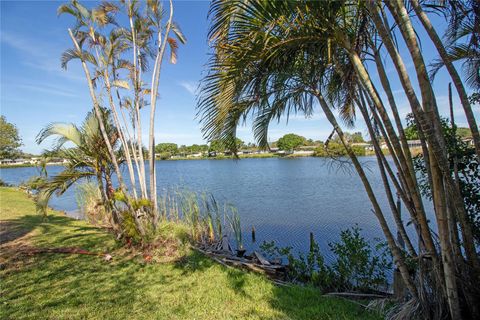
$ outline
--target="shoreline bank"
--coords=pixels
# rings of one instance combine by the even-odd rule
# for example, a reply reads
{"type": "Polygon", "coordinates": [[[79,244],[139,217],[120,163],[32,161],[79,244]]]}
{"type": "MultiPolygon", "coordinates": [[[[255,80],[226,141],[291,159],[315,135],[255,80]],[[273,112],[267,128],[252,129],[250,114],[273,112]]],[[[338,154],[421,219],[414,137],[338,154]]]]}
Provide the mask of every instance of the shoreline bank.
{"type": "Polygon", "coordinates": [[[302,286],[280,287],[276,286],[262,276],[227,268],[199,253],[191,252],[180,259],[163,263],[145,262],[141,255],[134,255],[126,249],[120,247],[111,234],[95,226],[63,216],[58,211],[50,212],[47,220],[36,214],[33,202],[20,190],[12,188],[0,188],[0,195],[2,199],[2,226],[11,236],[1,244],[2,252],[0,273],[2,280],[0,291],[0,317],[8,319],[38,318],[105,319],[131,318],[133,310],[136,319],[241,319],[245,318],[254,319],[381,319],[379,315],[365,310],[356,304],[343,299],[324,296],[319,290],[302,286]],[[32,249],[45,248],[79,248],[91,252],[108,252],[113,258],[107,262],[98,256],[75,254],[28,254],[19,249],[27,247],[32,249]]]}

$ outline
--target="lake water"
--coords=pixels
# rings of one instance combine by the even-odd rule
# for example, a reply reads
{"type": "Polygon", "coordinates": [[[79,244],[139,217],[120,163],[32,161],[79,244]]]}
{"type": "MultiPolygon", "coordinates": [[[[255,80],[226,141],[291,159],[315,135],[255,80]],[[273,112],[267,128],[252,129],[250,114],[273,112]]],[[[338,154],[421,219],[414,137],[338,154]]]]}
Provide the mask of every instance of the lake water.
{"type": "MultiPolygon", "coordinates": [[[[209,191],[219,200],[228,201],[237,207],[244,232],[245,246],[249,249],[254,249],[265,240],[269,241],[274,240],[281,246],[291,246],[300,251],[308,250],[309,233],[313,232],[327,259],[329,260],[328,243],[338,239],[340,230],[356,225],[362,228],[365,237],[372,240],[377,237],[384,239],[376,218],[371,211],[371,205],[360,180],[353,169],[345,170],[329,159],[307,157],[309,158],[281,158],[226,160],[198,160],[156,161],[158,191],[181,186],[197,191],[209,191]],[[256,243],[251,242],[250,232],[253,225],[256,230],[256,243]]],[[[362,161],[385,213],[389,215],[388,205],[374,158],[363,157],[362,161]]],[[[1,180],[13,184],[18,184],[39,173],[37,168],[1,168],[0,173],[1,180]]],[[[50,204],[55,209],[70,211],[77,209],[74,190],[72,188],[59,198],[53,198],[50,204]]],[[[63,168],[51,166],[47,168],[50,176],[58,172],[63,168]]],[[[393,218],[388,220],[394,231],[393,218]]],[[[407,227],[409,232],[413,232],[412,227],[407,227]]],[[[404,220],[408,219],[405,211],[404,220]]]]}

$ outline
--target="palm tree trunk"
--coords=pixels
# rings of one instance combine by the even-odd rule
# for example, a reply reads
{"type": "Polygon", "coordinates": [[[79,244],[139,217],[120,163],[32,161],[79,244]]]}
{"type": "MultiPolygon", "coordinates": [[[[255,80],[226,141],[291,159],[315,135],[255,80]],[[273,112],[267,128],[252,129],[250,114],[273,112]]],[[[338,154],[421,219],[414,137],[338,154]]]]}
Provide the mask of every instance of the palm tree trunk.
{"type": "Polygon", "coordinates": [[[377,160],[388,201],[396,224],[401,237],[405,243],[407,248],[409,252],[413,257],[417,256],[416,252],[407,234],[399,213],[395,202],[392,193],[385,170],[381,155],[382,151],[380,147],[371,123],[366,107],[365,102],[361,95],[358,105],[368,129],[371,140],[373,144],[376,155],[377,160]]]}
{"type": "MultiPolygon", "coordinates": [[[[374,57],[381,83],[384,90],[387,96],[392,113],[393,114],[401,144],[405,155],[406,161],[410,175],[414,176],[415,174],[412,157],[410,151],[405,134],[401,120],[398,111],[395,99],[385,69],[378,52],[375,48],[374,57]]],[[[416,179],[412,179],[414,183],[418,192],[418,187],[416,183],[416,179]]]]}
{"type": "Polygon", "coordinates": [[[104,186],[102,175],[102,173],[103,169],[96,168],[95,171],[99,191],[101,196],[101,200],[106,212],[107,216],[112,217],[112,226],[115,232],[118,232],[118,221],[116,221],[113,217],[113,211],[111,207],[111,204],[107,196],[106,190],[104,186]]]}
{"type": "Polygon", "coordinates": [[[327,118],[334,128],[346,150],[363,184],[369,198],[374,208],[373,212],[376,216],[379,222],[393,256],[395,262],[399,269],[403,279],[412,296],[416,298],[418,296],[416,288],[410,276],[403,257],[400,250],[397,246],[394,238],[392,232],[391,232],[367,177],[361,165],[351,147],[346,140],[344,135],[328,105],[321,95],[317,91],[315,95],[319,102],[321,107],[327,118]]]}
{"type": "MultiPolygon", "coordinates": [[[[127,191],[119,166],[117,159],[111,144],[104,125],[103,117],[101,113],[100,107],[96,97],[93,85],[88,67],[83,59],[81,59],[82,66],[84,70],[88,85],[91,98],[94,106],[94,110],[99,123],[101,133],[106,145],[114,167],[119,182],[120,188],[122,192],[127,200],[127,205],[131,211],[138,228],[139,232],[142,236],[145,234],[143,228],[136,215],[128,200],[128,196],[127,191]]],[[[70,29],[68,29],[69,34],[72,40],[77,51],[81,52],[81,49],[75,37],[70,29]]]]}
{"type": "MultiPolygon", "coordinates": [[[[136,142],[135,135],[130,134],[129,126],[121,106],[120,107],[120,111],[122,118],[126,130],[128,140],[127,141],[127,145],[130,151],[130,153],[134,160],[135,166],[136,171],[140,186],[140,192],[142,192],[142,198],[143,196],[143,191],[142,185],[144,184],[142,181],[141,176],[140,165],[138,156],[135,145],[135,140],[136,142]]],[[[134,121],[135,123],[134,114],[131,118],[132,122],[132,128],[135,133],[135,127],[133,124],[134,121]]]]}
{"type": "Polygon", "coordinates": [[[136,144],[137,142],[137,151],[134,151],[135,157],[140,159],[136,161],[137,163],[137,168],[138,176],[142,197],[146,199],[148,196],[146,184],[145,165],[143,154],[142,145],[143,147],[142,138],[142,134],[140,114],[139,95],[141,90],[139,80],[139,68],[141,71],[141,67],[138,66],[137,47],[136,34],[133,20],[132,3],[128,0],[128,13],[133,45],[133,62],[134,70],[133,75],[134,97],[134,101],[133,106],[135,111],[132,120],[135,125],[133,129],[135,135],[135,127],[137,131],[136,133],[137,137],[136,144]]]}
{"type": "Polygon", "coordinates": [[[127,164],[127,167],[129,171],[130,183],[131,181],[133,195],[135,199],[137,198],[136,185],[136,181],[130,152],[118,115],[117,109],[113,100],[112,92],[111,91],[111,87],[108,70],[105,67],[104,77],[106,88],[107,93],[109,100],[110,107],[112,111],[115,124],[121,142],[123,147],[127,164]]]}
{"type": "Polygon", "coordinates": [[[155,123],[155,115],[161,67],[172,22],[173,14],[173,5],[172,0],[170,0],[170,10],[169,19],[167,23],[165,32],[162,42],[162,34],[160,29],[158,32],[158,37],[159,49],[156,57],[152,79],[151,102],[150,124],[149,141],[149,158],[150,178],[149,182],[150,186],[150,192],[151,200],[153,200],[153,211],[156,218],[158,214],[158,204],[156,186],[155,159],[155,139],[154,135],[155,123]]]}
{"type": "MultiPolygon", "coordinates": [[[[413,111],[414,110],[420,109],[420,105],[410,81],[405,66],[401,57],[392,41],[392,36],[385,11],[381,8],[376,7],[373,2],[368,2],[367,5],[370,9],[371,17],[386,47],[388,52],[391,57],[402,85],[413,111]],[[382,14],[382,18],[378,12],[379,8],[382,14]]],[[[431,186],[432,181],[429,163],[430,163],[430,153],[427,147],[425,136],[422,126],[417,126],[418,135],[421,143],[422,151],[424,160],[426,163],[427,175],[431,186]]],[[[402,126],[398,114],[392,104],[392,111],[397,123],[400,127],[402,126]]],[[[382,64],[380,62],[379,74],[381,78],[387,75],[386,74],[382,64]]],[[[416,113],[412,112],[416,123],[420,122],[416,113]]],[[[404,141],[403,146],[407,142],[405,137],[404,141]]],[[[398,129],[400,134],[403,130],[403,127],[402,130],[398,129]]],[[[411,176],[415,177],[414,171],[411,176]]],[[[418,185],[417,187],[417,193],[419,194],[418,185]]],[[[376,58],[377,67],[379,66],[376,58]]],[[[416,180],[414,177],[414,179],[416,185],[416,180]]]]}
{"type": "Polygon", "coordinates": [[[445,48],[442,41],[435,30],[426,14],[417,0],[411,0],[411,3],[418,17],[436,48],[450,75],[459,95],[461,103],[465,113],[472,135],[477,156],[480,160],[480,136],[478,128],[464,85],[445,48]]]}
{"type": "Polygon", "coordinates": [[[416,69],[417,77],[420,87],[422,96],[423,104],[425,110],[424,119],[420,118],[420,124],[425,126],[426,138],[434,156],[439,169],[442,174],[446,184],[446,195],[451,197],[461,225],[464,238],[464,244],[467,258],[477,272],[480,270],[480,262],[476,252],[472,231],[466,214],[462,196],[453,179],[450,173],[446,150],[445,143],[435,98],[427,72],[426,68],[411,21],[402,1],[398,0],[386,3],[395,19],[399,25],[400,30],[410,52],[416,69]],[[428,128],[429,124],[431,128],[428,128]]]}
{"type": "MultiPolygon", "coordinates": [[[[450,233],[448,227],[448,221],[446,211],[447,211],[446,200],[444,196],[444,192],[440,187],[444,186],[439,168],[432,167],[434,186],[439,186],[432,189],[434,203],[439,233],[440,245],[442,256],[443,267],[445,282],[447,300],[449,305],[450,313],[453,319],[461,319],[460,305],[458,295],[458,289],[456,279],[456,271],[453,252],[451,248],[450,237],[450,233]]],[[[435,162],[431,163],[435,166],[435,162]]]]}
{"type": "MultiPolygon", "coordinates": [[[[414,189],[411,182],[408,182],[409,179],[407,179],[408,186],[414,200],[416,209],[417,217],[419,225],[423,240],[426,246],[427,251],[431,255],[433,260],[436,265],[439,265],[435,247],[432,237],[429,231],[428,223],[423,209],[423,205],[419,198],[414,196],[414,189]]],[[[349,52],[350,58],[353,64],[357,74],[363,85],[373,102],[376,108],[378,109],[377,105],[381,105],[381,101],[377,93],[374,89],[370,78],[367,71],[360,58],[356,52],[352,51],[349,44],[345,44],[345,46],[349,52]]]]}

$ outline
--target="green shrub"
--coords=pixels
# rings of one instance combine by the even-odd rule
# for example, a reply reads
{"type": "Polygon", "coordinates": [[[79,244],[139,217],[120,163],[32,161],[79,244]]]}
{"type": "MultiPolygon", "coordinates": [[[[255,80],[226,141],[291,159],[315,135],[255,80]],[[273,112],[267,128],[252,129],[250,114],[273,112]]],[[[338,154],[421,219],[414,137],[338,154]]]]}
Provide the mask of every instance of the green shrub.
{"type": "Polygon", "coordinates": [[[166,160],[171,158],[172,154],[169,152],[160,152],[162,153],[158,153],[157,156],[159,158],[162,160],[166,160]]]}
{"type": "MultiPolygon", "coordinates": [[[[315,149],[315,151],[314,156],[321,157],[340,157],[347,156],[347,152],[344,146],[340,143],[333,141],[331,141],[326,149],[324,144],[322,144],[315,149]]],[[[367,153],[366,152],[365,148],[360,146],[352,146],[352,149],[355,155],[359,156],[363,156],[367,153]]]]}
{"type": "Polygon", "coordinates": [[[336,259],[331,266],[335,273],[339,283],[346,290],[359,289],[363,290],[374,289],[387,285],[386,274],[386,270],[391,269],[392,265],[390,256],[385,243],[377,241],[374,251],[371,246],[360,234],[361,230],[358,226],[341,231],[339,242],[329,244],[332,252],[336,255],[336,259]]]}
{"type": "Polygon", "coordinates": [[[357,290],[366,291],[379,289],[387,285],[386,271],[392,269],[391,257],[385,243],[377,241],[373,251],[370,244],[360,234],[361,229],[357,226],[340,232],[340,241],[329,244],[331,251],[336,257],[331,265],[327,265],[317,243],[311,236],[309,253],[301,253],[294,255],[291,247],[278,248],[274,242],[264,242],[260,247],[263,254],[269,258],[280,256],[286,258],[288,262],[287,277],[289,281],[307,283],[320,288],[324,291],[349,290],[357,290]]]}

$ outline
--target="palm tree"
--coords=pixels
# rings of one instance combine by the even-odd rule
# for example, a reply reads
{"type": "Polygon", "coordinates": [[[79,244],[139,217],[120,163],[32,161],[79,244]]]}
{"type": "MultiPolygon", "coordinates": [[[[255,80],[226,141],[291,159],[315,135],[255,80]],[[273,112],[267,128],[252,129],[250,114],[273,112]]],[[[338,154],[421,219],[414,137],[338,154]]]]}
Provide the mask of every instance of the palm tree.
{"type": "MultiPolygon", "coordinates": [[[[435,316],[442,317],[449,313],[455,319],[460,317],[460,290],[467,301],[476,296],[469,284],[474,281],[477,256],[472,248],[473,238],[469,233],[470,226],[462,222],[465,210],[459,191],[449,173],[444,134],[438,125],[439,119],[435,98],[407,11],[402,1],[385,2],[389,17],[380,2],[344,1],[331,2],[289,1],[278,2],[254,1],[219,1],[212,2],[210,14],[212,23],[209,35],[216,51],[209,64],[209,72],[203,80],[198,112],[206,138],[223,140],[233,145],[237,125],[250,114],[253,118],[254,134],[260,145],[266,145],[269,122],[299,111],[309,116],[317,105],[323,111],[345,147],[370,199],[376,215],[399,269],[412,297],[423,304],[435,316]],[[428,256],[431,260],[418,259],[421,274],[415,281],[408,273],[403,254],[399,249],[362,167],[345,138],[333,108],[334,106],[346,126],[352,124],[359,109],[376,145],[376,155],[393,217],[401,231],[403,226],[393,202],[390,186],[392,184],[402,199],[418,232],[420,256],[428,256]],[[429,181],[434,194],[435,214],[439,228],[440,244],[436,244],[428,222],[411,156],[406,140],[393,93],[381,57],[382,52],[387,52],[393,62],[412,109],[422,143],[429,181]],[[459,280],[460,274],[454,265],[466,265],[463,256],[459,260],[452,254],[452,246],[459,244],[450,241],[451,230],[447,222],[448,210],[453,210],[459,218],[469,270],[466,276],[473,280],[459,280]],[[393,32],[402,36],[414,61],[422,99],[418,98],[397,47],[393,32]],[[394,116],[392,121],[367,64],[371,57],[381,77],[381,84],[388,97],[388,104],[394,116]],[[387,143],[393,162],[393,167],[378,146],[378,135],[387,143]],[[387,23],[392,16],[400,27],[392,28],[387,23]],[[447,209],[445,198],[450,204],[447,209]],[[419,283],[418,278],[427,280],[419,283]]],[[[409,250],[415,261],[416,252],[410,242],[409,250]]],[[[475,313],[474,307],[468,306],[469,312],[475,313]]],[[[402,237],[409,237],[403,231],[402,237]]]]}
{"type": "MultiPolygon", "coordinates": [[[[173,2],[169,1],[170,11],[168,17],[164,16],[161,0],[150,0],[143,4],[138,1],[123,1],[121,5],[105,2],[92,9],[87,8],[76,0],[72,0],[69,4],[61,5],[58,10],[59,14],[68,13],[76,19],[76,27],[69,31],[75,49],[67,50],[62,57],[62,64],[64,68],[71,59],[81,59],[91,97],[97,114],[98,106],[106,96],[124,152],[132,188],[133,200],[137,200],[137,178],[142,198],[150,200],[154,223],[158,219],[156,188],[154,134],[159,82],[163,58],[169,47],[170,53],[170,62],[176,63],[178,42],[185,43],[185,38],[173,20],[173,2]],[[147,189],[142,137],[141,109],[150,104],[149,139],[149,167],[150,195],[147,189]],[[142,77],[147,71],[150,59],[154,61],[150,89],[142,77]],[[124,13],[129,23],[129,28],[124,28],[116,22],[117,15],[124,13]],[[133,54],[133,59],[129,59],[130,50],[133,54]],[[127,109],[128,119],[124,114],[127,109]],[[109,31],[107,36],[105,30],[109,31]]],[[[129,202],[128,190],[116,162],[115,156],[111,151],[111,157],[119,182],[120,187],[131,210],[135,211],[129,202]]],[[[141,227],[137,214],[133,214],[136,224],[141,227]]]]}
{"type": "MultiPolygon", "coordinates": [[[[74,183],[83,179],[89,179],[96,178],[98,186],[105,208],[112,216],[114,224],[118,225],[120,219],[117,213],[113,208],[114,196],[114,189],[111,177],[114,171],[109,152],[102,136],[99,123],[94,112],[89,112],[81,126],[79,127],[71,123],[52,123],[45,127],[37,136],[37,143],[40,144],[48,138],[52,137],[56,138],[55,150],[60,150],[67,161],[63,171],[47,180],[45,184],[40,188],[37,204],[40,210],[44,212],[44,214],[50,198],[55,192],[60,195],[70,188],[74,183]],[[66,148],[64,144],[73,144],[74,148],[66,148]]],[[[115,127],[112,123],[110,114],[106,110],[102,109],[102,119],[105,119],[104,127],[109,137],[109,143],[114,149],[119,162],[124,162],[119,147],[119,139],[115,127]]]]}
{"type": "Polygon", "coordinates": [[[102,28],[106,26],[114,20],[113,14],[117,11],[117,7],[109,3],[105,3],[97,10],[92,10],[88,9],[76,0],[72,0],[70,4],[61,5],[58,9],[58,14],[71,14],[76,20],[76,25],[73,31],[70,28],[68,31],[75,48],[67,50],[62,56],[62,67],[66,68],[68,62],[73,59],[79,59],[82,65],[92,101],[95,113],[98,120],[100,131],[106,146],[118,180],[121,192],[122,192],[137,227],[141,235],[144,235],[144,229],[139,220],[135,211],[130,202],[126,187],[114,149],[110,143],[109,137],[104,124],[99,98],[96,92],[94,78],[103,74],[102,66],[104,66],[104,60],[100,59],[98,51],[105,42],[105,37],[97,32],[97,28],[102,28]],[[93,78],[87,62],[94,67],[94,76],[93,78]],[[95,54],[83,49],[85,43],[95,54]]]}
{"type": "Polygon", "coordinates": [[[464,69],[467,83],[476,90],[480,90],[480,27],[478,27],[480,20],[480,6],[472,1],[466,4],[461,2],[456,2],[451,4],[451,8],[457,8],[456,12],[451,13],[454,21],[456,16],[461,21],[457,22],[452,22],[447,33],[449,39],[450,45],[446,47],[430,21],[426,13],[418,0],[412,0],[411,4],[425,29],[438,51],[441,58],[434,64],[433,75],[444,65],[451,76],[460,98],[472,135],[477,155],[480,159],[480,136],[478,128],[467,93],[459,74],[454,66],[453,62],[458,61],[462,61],[464,65],[464,69]],[[468,43],[462,43],[463,38],[469,36],[468,43]],[[461,10],[462,14],[458,14],[461,10]]]}
{"type": "Polygon", "coordinates": [[[158,206],[156,192],[155,153],[155,139],[154,135],[155,121],[155,114],[157,105],[158,89],[162,64],[167,45],[170,47],[170,62],[175,64],[177,59],[177,52],[178,44],[175,38],[169,36],[172,30],[181,43],[185,43],[185,38],[178,28],[173,22],[173,5],[172,0],[169,0],[169,14],[165,27],[162,23],[163,17],[161,5],[157,0],[147,2],[148,14],[156,35],[158,46],[154,64],[154,68],[152,76],[150,95],[151,107],[149,133],[149,176],[150,192],[153,203],[154,212],[157,214],[158,206]]]}
{"type": "MultiPolygon", "coordinates": [[[[244,4],[238,4],[236,12],[231,9],[232,2],[216,1],[212,6],[213,10],[212,14],[220,17],[214,21],[211,35],[215,38],[217,47],[216,55],[210,65],[211,73],[205,78],[202,95],[199,102],[199,113],[204,125],[205,134],[208,139],[221,138],[234,147],[235,130],[240,120],[250,114],[254,116],[254,133],[260,145],[266,146],[268,125],[273,120],[279,119],[283,115],[300,112],[310,116],[317,103],[337,133],[362,181],[374,208],[374,212],[383,230],[398,266],[411,293],[416,297],[416,291],[403,258],[364,170],[348,142],[328,100],[339,104],[341,116],[348,124],[354,120],[353,106],[358,85],[350,63],[343,65],[348,57],[344,52],[334,49],[334,45],[329,39],[335,35],[327,33],[328,24],[321,23],[335,17],[335,10],[342,9],[341,6],[332,10],[327,2],[304,3],[288,2],[250,2],[247,11],[244,4]],[[227,31],[221,32],[226,27],[222,23],[231,24],[227,31]],[[325,17],[324,12],[331,12],[333,16],[325,17]],[[313,11],[312,17],[303,13],[313,11]],[[227,12],[226,16],[219,15],[223,10],[227,12]]],[[[356,22],[351,16],[352,26],[356,22]]]]}

